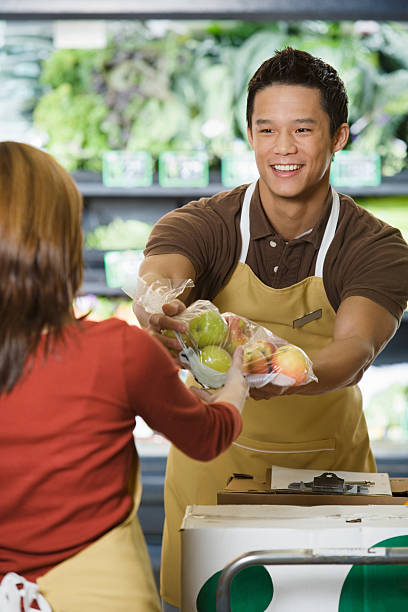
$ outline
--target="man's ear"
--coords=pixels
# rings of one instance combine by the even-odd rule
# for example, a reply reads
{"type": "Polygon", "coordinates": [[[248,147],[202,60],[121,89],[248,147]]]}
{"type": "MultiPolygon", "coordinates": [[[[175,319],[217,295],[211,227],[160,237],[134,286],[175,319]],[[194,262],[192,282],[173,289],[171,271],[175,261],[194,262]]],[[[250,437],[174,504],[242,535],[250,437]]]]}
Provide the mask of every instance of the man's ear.
{"type": "Polygon", "coordinates": [[[342,150],[346,145],[348,141],[350,131],[348,123],[342,123],[336,131],[333,137],[332,153],[342,150]]]}
{"type": "Polygon", "coordinates": [[[253,139],[252,132],[251,128],[247,125],[247,135],[249,143],[252,149],[254,148],[253,145],[253,139]]]}

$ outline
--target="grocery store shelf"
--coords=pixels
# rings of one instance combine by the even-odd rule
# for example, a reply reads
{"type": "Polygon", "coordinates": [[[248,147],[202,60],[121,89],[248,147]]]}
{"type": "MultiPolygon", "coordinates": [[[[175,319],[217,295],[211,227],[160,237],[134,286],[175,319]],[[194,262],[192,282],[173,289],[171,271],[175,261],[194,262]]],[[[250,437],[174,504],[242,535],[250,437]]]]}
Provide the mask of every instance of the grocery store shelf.
{"type": "Polygon", "coordinates": [[[89,182],[77,182],[77,185],[84,197],[101,198],[119,197],[120,198],[172,198],[191,199],[210,196],[221,191],[229,189],[221,184],[211,184],[205,187],[177,187],[167,188],[163,187],[158,184],[154,184],[148,187],[108,187],[101,184],[89,182]]]}
{"type": "MultiPolygon", "coordinates": [[[[78,187],[84,197],[93,197],[106,198],[110,197],[131,198],[178,198],[183,200],[187,198],[192,200],[202,197],[208,197],[220,192],[232,189],[221,184],[211,183],[205,187],[176,187],[168,188],[155,184],[148,187],[118,188],[120,187],[107,187],[101,184],[83,183],[78,183],[78,187]]],[[[352,197],[391,196],[408,194],[408,183],[404,184],[396,183],[384,183],[375,187],[358,187],[336,186],[337,191],[348,195],[352,197]]]]}
{"type": "Polygon", "coordinates": [[[219,0],[171,0],[86,0],[20,0],[2,0],[0,7],[0,18],[11,19],[40,19],[53,18],[64,19],[81,18],[94,19],[98,17],[117,19],[131,18],[138,19],[154,18],[163,19],[207,19],[212,18],[225,19],[267,19],[271,20],[282,19],[294,20],[305,19],[339,19],[348,20],[361,19],[384,20],[408,20],[408,8],[406,0],[361,0],[357,2],[353,0],[294,0],[290,3],[285,0],[219,0]]]}
{"type": "MultiPolygon", "coordinates": [[[[132,198],[151,199],[155,198],[188,200],[203,197],[207,197],[232,188],[221,184],[219,172],[215,171],[210,174],[211,180],[208,186],[202,187],[163,187],[156,182],[147,187],[106,187],[101,180],[101,175],[97,173],[81,172],[74,173],[73,176],[84,198],[132,198]]],[[[380,185],[372,187],[359,187],[335,186],[338,191],[354,197],[378,197],[402,195],[408,194],[408,172],[404,172],[399,175],[392,177],[385,177],[380,185]]]]}
{"type": "Polygon", "coordinates": [[[110,287],[106,285],[105,269],[104,264],[104,256],[107,251],[94,249],[84,249],[83,254],[85,267],[84,268],[84,273],[83,284],[79,292],[79,295],[93,294],[106,297],[121,297],[125,298],[124,292],[118,287],[110,287]]]}

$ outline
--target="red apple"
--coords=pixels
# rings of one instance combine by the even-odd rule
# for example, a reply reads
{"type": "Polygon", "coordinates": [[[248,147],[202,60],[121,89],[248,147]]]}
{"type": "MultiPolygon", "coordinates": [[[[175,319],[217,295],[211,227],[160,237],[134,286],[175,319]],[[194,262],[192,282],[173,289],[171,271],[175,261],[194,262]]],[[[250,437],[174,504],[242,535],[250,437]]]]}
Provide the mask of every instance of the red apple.
{"type": "Polygon", "coordinates": [[[251,334],[250,327],[247,321],[238,315],[231,314],[225,316],[228,325],[227,350],[232,354],[234,353],[235,349],[239,346],[246,344],[249,340],[251,334]]]}
{"type": "Polygon", "coordinates": [[[295,380],[295,384],[300,385],[305,383],[308,377],[309,369],[308,359],[303,350],[296,346],[291,344],[280,346],[273,354],[271,362],[273,370],[288,376],[295,380]]]}
{"type": "Polygon", "coordinates": [[[269,363],[270,362],[275,351],[275,346],[270,342],[266,340],[260,339],[261,340],[257,340],[250,346],[253,346],[260,350],[267,359],[269,363]]]}
{"type": "Polygon", "coordinates": [[[262,374],[270,372],[272,370],[271,359],[276,347],[273,344],[266,340],[259,339],[251,343],[244,347],[243,368],[244,373],[258,373],[262,374]]]}
{"type": "Polygon", "coordinates": [[[255,346],[255,343],[244,347],[243,360],[243,374],[262,374],[267,373],[271,370],[267,358],[261,350],[255,346]]]}

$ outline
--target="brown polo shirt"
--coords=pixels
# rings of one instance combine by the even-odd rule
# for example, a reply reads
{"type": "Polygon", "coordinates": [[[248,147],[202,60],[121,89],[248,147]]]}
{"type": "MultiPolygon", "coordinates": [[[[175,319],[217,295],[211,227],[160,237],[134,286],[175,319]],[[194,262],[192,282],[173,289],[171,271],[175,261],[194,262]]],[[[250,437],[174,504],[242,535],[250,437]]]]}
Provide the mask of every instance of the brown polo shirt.
{"type": "MultiPolygon", "coordinates": [[[[323,272],[323,280],[328,299],[336,312],[342,300],[350,296],[364,296],[384,307],[398,319],[402,316],[408,297],[408,247],[399,230],[378,219],[347,196],[340,194],[340,214],[335,236],[326,255],[323,272]]],[[[182,254],[192,262],[197,276],[194,287],[189,297],[189,302],[199,299],[213,299],[229,279],[238,261],[241,249],[240,215],[247,184],[234,189],[192,202],[167,214],[157,222],[146,245],[145,256],[172,253],[182,254]]],[[[283,288],[294,284],[314,274],[316,259],[330,213],[332,200],[330,190],[324,205],[321,218],[311,232],[298,238],[286,241],[276,232],[266,215],[261,202],[257,185],[252,199],[250,211],[250,226],[251,238],[246,262],[261,281],[271,288],[283,288]]]]}

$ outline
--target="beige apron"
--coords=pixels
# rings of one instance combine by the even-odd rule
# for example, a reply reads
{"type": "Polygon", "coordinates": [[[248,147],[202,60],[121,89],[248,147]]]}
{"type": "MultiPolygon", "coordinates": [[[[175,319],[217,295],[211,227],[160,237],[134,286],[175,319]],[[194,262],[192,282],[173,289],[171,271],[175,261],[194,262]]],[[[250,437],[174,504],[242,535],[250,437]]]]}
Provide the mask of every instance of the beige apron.
{"type": "MultiPolygon", "coordinates": [[[[243,432],[230,448],[213,461],[205,463],[190,459],[175,448],[171,448],[167,463],[165,493],[165,506],[166,518],[163,537],[162,570],[162,598],[173,606],[180,606],[180,540],[179,529],[187,504],[216,504],[216,492],[224,487],[229,476],[234,472],[251,474],[264,479],[266,468],[272,465],[301,468],[336,469],[355,471],[376,471],[375,461],[371,453],[359,388],[354,386],[317,396],[290,395],[257,401],[249,398],[243,410],[243,432]]],[[[240,259],[230,280],[213,301],[221,312],[231,311],[259,323],[291,343],[297,344],[309,354],[331,343],[336,313],[328,301],[322,280],[324,259],[336,230],[340,206],[338,194],[333,190],[333,204],[316,263],[315,275],[287,288],[273,289],[262,283],[245,263],[250,239],[249,212],[255,182],[247,189],[241,214],[242,249],[240,259]],[[293,321],[322,308],[322,316],[296,329],[293,328],[293,321]]]]}
{"type": "Polygon", "coordinates": [[[134,498],[133,508],[126,520],[74,556],[64,561],[37,579],[38,588],[50,604],[54,612],[160,612],[161,608],[146,545],[137,515],[141,494],[141,485],[138,465],[137,472],[133,476],[132,490],[134,498]]]}

